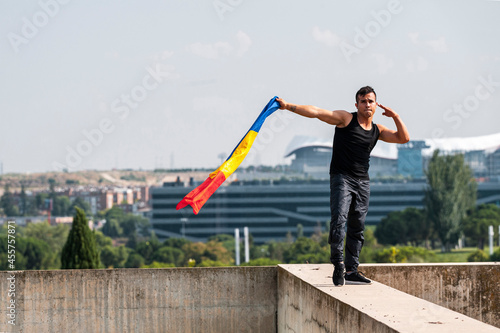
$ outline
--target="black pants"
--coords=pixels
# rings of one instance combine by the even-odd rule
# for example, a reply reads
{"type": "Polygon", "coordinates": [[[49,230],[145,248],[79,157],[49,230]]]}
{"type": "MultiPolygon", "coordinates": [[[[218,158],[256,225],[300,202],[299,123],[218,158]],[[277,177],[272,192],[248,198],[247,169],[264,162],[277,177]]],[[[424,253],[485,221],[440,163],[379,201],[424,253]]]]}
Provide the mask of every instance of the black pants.
{"type": "Polygon", "coordinates": [[[369,180],[358,180],[348,176],[339,174],[335,174],[330,176],[330,188],[331,194],[330,198],[331,218],[329,241],[331,248],[331,255],[330,260],[334,265],[343,261],[343,251],[344,239],[347,229],[347,234],[345,248],[345,265],[346,271],[357,271],[359,263],[359,257],[364,241],[364,236],[363,236],[365,220],[368,210],[370,191],[369,180]]]}

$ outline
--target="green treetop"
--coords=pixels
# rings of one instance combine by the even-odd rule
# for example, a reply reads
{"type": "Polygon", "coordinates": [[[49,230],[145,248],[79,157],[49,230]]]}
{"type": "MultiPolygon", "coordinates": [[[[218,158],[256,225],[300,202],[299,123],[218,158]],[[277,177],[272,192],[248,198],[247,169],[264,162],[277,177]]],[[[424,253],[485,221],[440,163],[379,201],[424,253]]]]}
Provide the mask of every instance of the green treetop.
{"type": "Polygon", "coordinates": [[[100,262],[99,255],[94,234],[90,229],[88,225],[88,221],[83,210],[75,206],[76,212],[71,229],[66,242],[63,248],[61,256],[61,269],[98,269],[100,262]]]}

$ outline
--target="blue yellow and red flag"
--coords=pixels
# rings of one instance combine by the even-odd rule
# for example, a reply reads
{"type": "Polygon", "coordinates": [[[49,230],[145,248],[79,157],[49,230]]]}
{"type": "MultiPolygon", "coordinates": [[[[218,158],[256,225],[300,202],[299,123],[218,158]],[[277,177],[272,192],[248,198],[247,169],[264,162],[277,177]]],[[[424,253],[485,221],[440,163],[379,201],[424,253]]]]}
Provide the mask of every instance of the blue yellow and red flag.
{"type": "Polygon", "coordinates": [[[275,100],[279,97],[276,96],[269,101],[248,131],[235,148],[226,160],[220,167],[210,174],[208,178],[204,182],[189,193],[177,204],[176,209],[178,210],[190,205],[193,209],[194,214],[197,214],[204,204],[223,182],[237,169],[248,153],[260,129],[267,117],[280,108],[280,103],[275,100]]]}

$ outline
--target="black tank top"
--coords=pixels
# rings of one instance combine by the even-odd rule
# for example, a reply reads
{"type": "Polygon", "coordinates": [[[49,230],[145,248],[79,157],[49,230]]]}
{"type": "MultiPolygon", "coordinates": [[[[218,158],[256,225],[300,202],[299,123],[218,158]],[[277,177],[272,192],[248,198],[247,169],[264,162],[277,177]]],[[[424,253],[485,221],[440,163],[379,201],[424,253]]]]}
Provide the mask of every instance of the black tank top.
{"type": "Polygon", "coordinates": [[[348,125],[342,128],[336,127],[333,142],[333,153],[330,168],[330,174],[342,174],[350,176],[354,178],[368,180],[369,178],[368,171],[369,167],[370,153],[375,146],[378,140],[380,132],[377,125],[373,121],[371,130],[366,130],[361,127],[357,118],[357,112],[352,112],[352,119],[348,125]]]}

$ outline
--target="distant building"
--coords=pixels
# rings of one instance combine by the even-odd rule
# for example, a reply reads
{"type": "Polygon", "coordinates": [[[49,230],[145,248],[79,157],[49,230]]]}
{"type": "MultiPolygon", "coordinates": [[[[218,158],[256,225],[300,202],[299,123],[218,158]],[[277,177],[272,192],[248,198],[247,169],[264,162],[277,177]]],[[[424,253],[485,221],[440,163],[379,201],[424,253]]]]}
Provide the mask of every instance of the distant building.
{"type": "MultiPolygon", "coordinates": [[[[143,186],[145,187],[128,188],[110,187],[74,187],[66,189],[63,193],[73,200],[77,197],[81,198],[89,204],[92,214],[96,214],[100,211],[109,209],[116,205],[123,209],[126,212],[135,212],[139,207],[135,207],[139,202],[143,202],[147,203],[149,199],[149,187],[143,186]]],[[[144,208],[142,204],[140,208],[144,208]]]]}
{"type": "MultiPolygon", "coordinates": [[[[372,179],[399,176],[415,179],[421,179],[425,177],[425,169],[434,150],[439,149],[442,154],[463,154],[466,163],[471,169],[476,178],[500,181],[500,133],[491,135],[466,138],[449,138],[418,140],[412,140],[405,144],[390,144],[379,141],[371,153],[369,174],[372,179]]],[[[322,140],[314,137],[296,136],[285,151],[285,157],[293,157],[291,164],[291,170],[316,179],[329,179],[329,169],[333,148],[333,140],[322,140]]]]}
{"type": "MultiPolygon", "coordinates": [[[[332,150],[332,142],[309,137],[295,137],[288,147],[285,156],[292,157],[291,168],[295,173],[303,174],[308,181],[259,180],[226,182],[225,186],[221,186],[208,201],[198,215],[194,215],[188,206],[180,211],[174,210],[177,203],[188,193],[198,185],[191,180],[185,183],[179,179],[175,182],[165,183],[163,187],[153,188],[151,192],[151,223],[156,234],[160,239],[172,237],[185,237],[194,241],[203,241],[213,235],[222,233],[233,234],[235,228],[248,227],[256,243],[285,239],[287,234],[296,235],[298,225],[302,224],[305,237],[319,231],[324,231],[330,218],[329,198],[330,192],[328,176],[332,150]]],[[[466,162],[479,180],[477,203],[492,203],[500,205],[500,134],[490,136],[462,139],[443,139],[411,141],[403,145],[388,144],[380,141],[372,152],[370,162],[371,192],[370,205],[366,224],[377,224],[390,212],[403,210],[408,207],[424,208],[423,202],[425,186],[425,170],[432,152],[437,149],[446,154],[463,153],[466,162]],[[407,178],[407,182],[390,180],[399,175],[407,178]]]]}
{"type": "MultiPolygon", "coordinates": [[[[296,181],[292,182],[268,181],[235,182],[227,186],[221,186],[212,196],[200,211],[198,215],[194,215],[189,206],[179,211],[175,209],[178,202],[198,184],[186,187],[181,183],[170,183],[152,189],[152,210],[151,223],[156,235],[161,239],[185,237],[193,241],[206,241],[210,236],[218,234],[234,234],[234,229],[248,226],[255,243],[263,243],[273,240],[284,240],[289,232],[294,237],[297,233],[297,226],[301,223],[305,237],[326,229],[326,225],[330,219],[330,189],[328,180],[318,180],[316,181],[296,181]]],[[[371,188],[370,204],[366,224],[377,224],[390,212],[403,210],[408,207],[423,208],[425,182],[393,183],[372,182],[371,188]]],[[[500,206],[500,182],[490,183],[478,183],[478,196],[477,203],[494,203],[500,206]]]]}
{"type": "Polygon", "coordinates": [[[424,169],[432,153],[435,149],[439,149],[443,154],[455,154],[460,153],[464,155],[464,159],[466,163],[471,169],[475,177],[482,180],[500,181],[500,133],[475,137],[459,138],[447,138],[431,139],[425,140],[429,148],[424,151],[424,169]]]}
{"type": "MultiPolygon", "coordinates": [[[[285,157],[293,157],[291,164],[291,169],[295,172],[317,179],[329,179],[329,172],[333,149],[333,140],[322,140],[317,138],[304,136],[297,136],[291,142],[285,152],[285,157]]],[[[395,154],[391,154],[385,153],[383,149],[375,149],[370,158],[370,166],[369,173],[371,178],[394,176],[397,172],[397,159],[395,154]]],[[[384,145],[385,143],[380,142],[376,145],[384,145]]]]}
{"type": "MultiPolygon", "coordinates": [[[[79,198],[88,203],[92,214],[95,215],[100,211],[106,210],[118,205],[126,212],[139,213],[144,216],[148,210],[148,206],[150,198],[150,191],[149,186],[145,186],[129,188],[114,187],[108,186],[79,186],[60,187],[55,189],[56,195],[61,195],[66,196],[72,201],[79,198]]],[[[26,191],[26,195],[29,200],[33,200],[36,195],[40,193],[49,194],[49,189],[41,191],[26,191]]],[[[21,206],[21,194],[15,191],[12,195],[13,204],[19,207],[21,206]]],[[[41,214],[47,214],[47,211],[40,211],[41,214]]]]}
{"type": "Polygon", "coordinates": [[[422,150],[427,148],[431,148],[422,140],[417,141],[410,141],[404,144],[398,145],[397,172],[400,175],[406,177],[411,177],[417,179],[424,177],[424,160],[422,150]]]}

